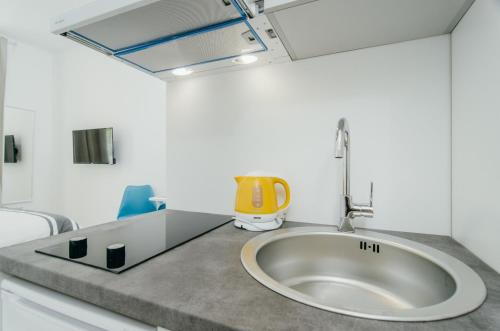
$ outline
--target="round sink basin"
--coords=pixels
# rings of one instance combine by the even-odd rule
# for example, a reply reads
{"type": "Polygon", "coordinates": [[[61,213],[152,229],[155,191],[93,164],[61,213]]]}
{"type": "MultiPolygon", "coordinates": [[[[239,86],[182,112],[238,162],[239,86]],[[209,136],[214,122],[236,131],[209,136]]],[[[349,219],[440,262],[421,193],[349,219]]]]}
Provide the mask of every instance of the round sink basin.
{"type": "Polygon", "coordinates": [[[431,321],[455,317],[469,312],[480,306],[486,297],[486,288],[480,277],[470,268],[458,260],[433,248],[401,238],[375,232],[360,230],[353,234],[340,233],[333,227],[298,227],[264,233],[247,242],[241,251],[241,260],[248,273],[258,281],[275,292],[302,303],[322,309],[352,316],[381,320],[402,321],[431,321]]]}

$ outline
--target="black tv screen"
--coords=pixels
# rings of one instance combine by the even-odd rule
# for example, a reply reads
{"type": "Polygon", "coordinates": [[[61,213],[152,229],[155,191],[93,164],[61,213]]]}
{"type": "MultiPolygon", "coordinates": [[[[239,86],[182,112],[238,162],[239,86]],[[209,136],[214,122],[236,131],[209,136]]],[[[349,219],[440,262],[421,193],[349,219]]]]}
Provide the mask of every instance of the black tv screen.
{"type": "Polygon", "coordinates": [[[15,139],[14,135],[6,135],[5,137],[4,158],[4,163],[17,163],[18,161],[18,150],[15,144],[15,139]]]}
{"type": "Polygon", "coordinates": [[[115,164],[113,145],[113,128],[103,128],[101,129],[77,130],[73,132],[73,162],[76,164],[115,164]]]}

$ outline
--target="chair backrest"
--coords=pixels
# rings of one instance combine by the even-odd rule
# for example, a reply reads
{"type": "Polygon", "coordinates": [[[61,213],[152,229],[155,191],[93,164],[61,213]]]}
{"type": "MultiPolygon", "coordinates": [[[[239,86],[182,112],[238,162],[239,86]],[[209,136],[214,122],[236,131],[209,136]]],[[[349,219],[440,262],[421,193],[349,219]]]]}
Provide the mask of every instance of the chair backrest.
{"type": "Polygon", "coordinates": [[[117,218],[118,220],[124,218],[142,214],[151,212],[156,211],[156,204],[148,199],[154,196],[153,188],[149,185],[143,185],[141,186],[128,186],[125,188],[121,204],[119,210],[117,218]]]}

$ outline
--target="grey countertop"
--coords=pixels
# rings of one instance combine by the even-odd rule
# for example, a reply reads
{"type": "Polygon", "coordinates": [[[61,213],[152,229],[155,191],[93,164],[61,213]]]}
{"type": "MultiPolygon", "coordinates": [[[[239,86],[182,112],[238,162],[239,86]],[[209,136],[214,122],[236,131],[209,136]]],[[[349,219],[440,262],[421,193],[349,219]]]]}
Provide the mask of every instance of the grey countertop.
{"type": "MultiPolygon", "coordinates": [[[[420,323],[387,322],[355,318],[321,310],[293,301],[273,292],[260,284],[245,272],[240,262],[240,251],[245,242],[258,234],[237,229],[227,224],[119,275],[90,267],[35,253],[35,249],[67,240],[76,234],[70,233],[0,249],[0,270],[7,273],[56,291],[156,326],[160,326],[172,330],[374,330],[500,330],[500,275],[451,238],[442,236],[394,232],[388,233],[429,245],[461,260],[475,270],[483,279],[488,289],[488,296],[484,304],[477,310],[465,316],[443,321],[420,323]]],[[[80,230],[80,235],[126,225],[124,222],[115,222],[80,230]]],[[[312,224],[286,222],[288,226],[300,226],[312,224]]]]}

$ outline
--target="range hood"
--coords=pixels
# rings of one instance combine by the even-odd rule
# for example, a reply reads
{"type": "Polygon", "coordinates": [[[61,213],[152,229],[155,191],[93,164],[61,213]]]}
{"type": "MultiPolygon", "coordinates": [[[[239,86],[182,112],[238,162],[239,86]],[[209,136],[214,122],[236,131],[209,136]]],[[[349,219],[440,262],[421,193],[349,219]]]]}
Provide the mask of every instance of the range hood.
{"type": "Polygon", "coordinates": [[[475,0],[318,0],[266,0],[264,4],[264,12],[270,21],[293,61],[342,52],[424,38],[450,33],[470,7],[475,0]]]}
{"type": "Polygon", "coordinates": [[[243,55],[254,54],[258,56],[258,62],[249,66],[296,61],[319,56],[418,39],[450,33],[475,0],[251,0],[97,0],[53,19],[52,31],[99,51],[136,68],[165,80],[175,79],[174,70],[188,67],[197,75],[243,68],[235,59],[243,55]]]}
{"type": "Polygon", "coordinates": [[[98,0],[53,19],[51,23],[51,32],[64,36],[108,55],[148,73],[164,79],[174,78],[171,73],[174,69],[190,67],[199,72],[212,71],[217,69],[237,66],[232,59],[249,54],[259,54],[261,64],[275,61],[280,62],[290,61],[287,53],[266,17],[259,14],[259,6],[253,1],[241,0],[98,0]]]}

